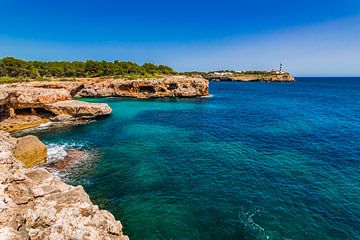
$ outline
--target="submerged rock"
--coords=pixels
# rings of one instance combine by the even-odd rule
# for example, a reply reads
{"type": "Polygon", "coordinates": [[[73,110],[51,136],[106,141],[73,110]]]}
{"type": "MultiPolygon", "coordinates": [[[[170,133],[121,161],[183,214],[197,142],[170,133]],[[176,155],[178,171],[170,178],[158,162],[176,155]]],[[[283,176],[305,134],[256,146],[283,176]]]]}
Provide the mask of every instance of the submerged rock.
{"type": "Polygon", "coordinates": [[[70,168],[77,165],[85,160],[89,159],[89,154],[87,151],[75,149],[73,148],[68,148],[64,149],[64,155],[57,159],[53,159],[46,164],[46,168],[47,167],[51,169],[55,169],[57,171],[61,172],[70,168]]]}
{"type": "Polygon", "coordinates": [[[122,225],[107,211],[99,210],[98,206],[93,205],[89,197],[81,186],[74,187],[66,184],[46,170],[42,168],[25,169],[22,164],[16,158],[14,154],[18,141],[17,139],[13,138],[6,132],[0,131],[0,239],[8,240],[13,239],[46,239],[50,240],[67,239],[110,239],[125,240],[129,238],[122,233],[122,225]]]}

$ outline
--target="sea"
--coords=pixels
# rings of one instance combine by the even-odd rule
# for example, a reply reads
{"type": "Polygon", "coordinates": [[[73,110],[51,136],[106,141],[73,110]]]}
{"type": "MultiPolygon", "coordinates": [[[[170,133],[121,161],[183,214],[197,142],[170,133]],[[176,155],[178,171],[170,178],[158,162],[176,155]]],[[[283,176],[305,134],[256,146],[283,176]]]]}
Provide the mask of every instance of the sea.
{"type": "Polygon", "coordinates": [[[210,97],[191,98],[136,99],[120,98],[81,99],[90,102],[103,102],[109,104],[113,110],[111,115],[85,125],[48,129],[33,132],[49,146],[52,161],[65,156],[64,148],[74,148],[91,152],[90,156],[84,164],[79,164],[58,175],[70,184],[83,186],[94,203],[111,212],[123,225],[123,232],[133,240],[171,239],[175,240],[210,239],[214,240],[263,239],[360,239],[360,78],[296,78],[296,82],[288,83],[235,82],[210,82],[210,97]]]}

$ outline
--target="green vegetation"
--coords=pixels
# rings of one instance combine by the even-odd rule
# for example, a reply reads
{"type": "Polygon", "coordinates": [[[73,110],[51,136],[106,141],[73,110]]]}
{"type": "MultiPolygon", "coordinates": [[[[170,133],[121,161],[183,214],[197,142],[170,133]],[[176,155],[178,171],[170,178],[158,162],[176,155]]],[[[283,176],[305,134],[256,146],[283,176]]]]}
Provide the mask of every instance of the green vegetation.
{"type": "Polygon", "coordinates": [[[68,62],[65,61],[57,62],[26,61],[10,57],[6,57],[0,60],[0,83],[7,83],[23,81],[30,79],[35,79],[39,80],[49,78],[69,78],[67,79],[83,77],[89,78],[94,77],[120,77],[129,79],[146,78],[156,77],[160,75],[166,75],[175,74],[175,71],[170,67],[163,65],[157,65],[150,63],[146,63],[141,65],[131,62],[113,61],[115,62],[97,61],[88,60],[85,62],[78,61],[68,62]]]}

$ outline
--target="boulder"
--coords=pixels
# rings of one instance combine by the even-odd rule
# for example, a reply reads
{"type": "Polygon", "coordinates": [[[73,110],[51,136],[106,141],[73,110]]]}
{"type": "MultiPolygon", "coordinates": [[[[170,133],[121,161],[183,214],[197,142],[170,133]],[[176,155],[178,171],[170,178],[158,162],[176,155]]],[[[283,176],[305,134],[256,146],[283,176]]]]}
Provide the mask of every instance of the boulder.
{"type": "Polygon", "coordinates": [[[24,137],[18,138],[15,150],[14,149],[14,154],[16,158],[20,161],[28,168],[38,164],[45,163],[47,158],[47,147],[35,136],[30,135],[24,137]]]}

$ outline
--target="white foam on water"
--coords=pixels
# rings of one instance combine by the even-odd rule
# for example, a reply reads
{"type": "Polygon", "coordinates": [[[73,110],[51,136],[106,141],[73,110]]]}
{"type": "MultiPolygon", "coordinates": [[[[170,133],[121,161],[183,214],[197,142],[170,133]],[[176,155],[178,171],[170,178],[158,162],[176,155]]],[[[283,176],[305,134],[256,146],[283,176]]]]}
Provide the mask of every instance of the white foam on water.
{"type": "Polygon", "coordinates": [[[264,230],[265,229],[258,224],[254,222],[253,217],[261,211],[258,209],[252,209],[246,212],[239,212],[239,218],[240,220],[245,226],[246,227],[254,231],[256,231],[263,232],[264,230]]]}
{"type": "Polygon", "coordinates": [[[85,145],[78,143],[61,143],[53,144],[53,143],[47,145],[48,151],[48,162],[55,162],[61,160],[63,160],[67,155],[66,149],[74,148],[76,149],[80,149],[85,145]]]}
{"type": "Polygon", "coordinates": [[[265,239],[267,240],[272,239],[271,235],[268,235],[268,232],[261,226],[254,221],[253,217],[260,214],[261,210],[261,208],[256,207],[254,208],[253,208],[248,211],[240,211],[238,215],[241,222],[246,228],[252,231],[257,233],[257,238],[260,239],[265,239]]]}
{"type": "Polygon", "coordinates": [[[213,98],[215,96],[212,94],[210,94],[206,96],[202,96],[199,98],[213,98]]]}
{"type": "Polygon", "coordinates": [[[63,160],[67,155],[66,149],[66,145],[61,145],[52,144],[48,145],[48,162],[55,162],[61,160],[63,160]]]}
{"type": "Polygon", "coordinates": [[[53,122],[49,122],[41,124],[37,127],[35,128],[42,129],[46,129],[50,127],[52,124],[53,126],[53,122]]]}

